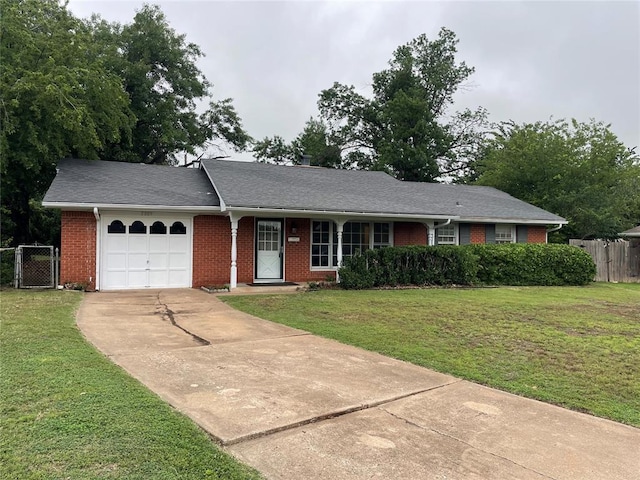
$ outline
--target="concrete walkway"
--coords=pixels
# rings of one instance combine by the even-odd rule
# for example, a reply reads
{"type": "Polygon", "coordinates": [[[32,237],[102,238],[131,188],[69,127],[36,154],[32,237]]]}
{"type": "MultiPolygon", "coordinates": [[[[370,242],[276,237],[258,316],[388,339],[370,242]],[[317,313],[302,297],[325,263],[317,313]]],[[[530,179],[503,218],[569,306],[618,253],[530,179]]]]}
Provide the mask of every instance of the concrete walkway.
{"type": "Polygon", "coordinates": [[[194,289],[86,294],[76,320],[83,334],[107,356],[180,411],[191,417],[231,454],[262,472],[269,479],[517,479],[640,479],[640,429],[589,416],[491,389],[257,318],[229,308],[214,296],[194,289]]]}

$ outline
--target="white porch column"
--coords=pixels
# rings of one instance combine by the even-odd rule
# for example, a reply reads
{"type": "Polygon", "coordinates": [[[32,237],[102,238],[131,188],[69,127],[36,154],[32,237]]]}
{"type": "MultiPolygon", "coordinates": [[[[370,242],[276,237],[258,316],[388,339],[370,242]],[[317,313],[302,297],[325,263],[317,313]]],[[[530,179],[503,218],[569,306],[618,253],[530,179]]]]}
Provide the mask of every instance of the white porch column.
{"type": "Polygon", "coordinates": [[[343,253],[342,251],[343,229],[346,222],[343,220],[335,220],[336,227],[337,239],[337,265],[338,269],[336,272],[336,282],[340,283],[339,282],[339,274],[338,270],[342,265],[342,258],[343,253]]]}
{"type": "Polygon", "coordinates": [[[435,226],[434,222],[425,222],[424,224],[427,229],[427,236],[428,242],[426,243],[430,246],[436,245],[435,244],[435,226]]]}
{"type": "Polygon", "coordinates": [[[231,224],[231,258],[230,281],[230,289],[233,289],[237,287],[237,240],[238,224],[241,216],[237,216],[232,213],[231,212],[229,217],[231,224]]]}

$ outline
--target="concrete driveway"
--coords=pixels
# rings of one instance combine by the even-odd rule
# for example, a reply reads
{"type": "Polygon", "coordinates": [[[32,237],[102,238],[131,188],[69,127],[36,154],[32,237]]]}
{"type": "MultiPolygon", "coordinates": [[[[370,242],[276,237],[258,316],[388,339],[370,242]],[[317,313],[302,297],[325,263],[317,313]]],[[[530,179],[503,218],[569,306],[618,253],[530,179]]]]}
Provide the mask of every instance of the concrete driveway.
{"type": "Polygon", "coordinates": [[[495,390],[263,320],[231,309],[214,296],[194,289],[86,294],[76,320],[86,338],[112,360],[176,408],[192,418],[228,451],[272,479],[512,479],[640,479],[640,429],[589,416],[495,390]]]}

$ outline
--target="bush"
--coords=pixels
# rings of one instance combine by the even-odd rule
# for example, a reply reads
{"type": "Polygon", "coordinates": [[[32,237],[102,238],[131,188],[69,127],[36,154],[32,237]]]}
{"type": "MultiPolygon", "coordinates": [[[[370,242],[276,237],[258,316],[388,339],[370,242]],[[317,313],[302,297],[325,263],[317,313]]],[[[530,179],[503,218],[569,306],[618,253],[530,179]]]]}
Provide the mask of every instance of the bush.
{"type": "Polygon", "coordinates": [[[483,244],[481,245],[468,245],[461,247],[473,253],[479,260],[479,267],[477,275],[477,282],[490,285],[533,285],[549,286],[574,285],[585,285],[593,281],[596,271],[596,267],[590,255],[578,247],[561,244],[483,244]]]}
{"type": "Polygon", "coordinates": [[[346,289],[364,289],[387,286],[418,285],[470,285],[474,284],[497,285],[583,285],[592,281],[595,274],[595,266],[590,256],[579,248],[565,245],[529,244],[493,244],[489,245],[389,247],[367,251],[362,254],[346,259],[340,271],[341,286],[346,289]]]}
{"type": "Polygon", "coordinates": [[[341,287],[349,289],[361,289],[385,286],[412,285],[433,285],[470,284],[474,280],[477,269],[477,262],[472,252],[451,246],[429,247],[412,246],[408,247],[387,247],[375,250],[369,250],[359,255],[347,259],[340,271],[341,287]]]}
{"type": "Polygon", "coordinates": [[[0,253],[0,285],[4,286],[13,284],[14,280],[15,254],[15,249],[3,249],[0,253]]]}

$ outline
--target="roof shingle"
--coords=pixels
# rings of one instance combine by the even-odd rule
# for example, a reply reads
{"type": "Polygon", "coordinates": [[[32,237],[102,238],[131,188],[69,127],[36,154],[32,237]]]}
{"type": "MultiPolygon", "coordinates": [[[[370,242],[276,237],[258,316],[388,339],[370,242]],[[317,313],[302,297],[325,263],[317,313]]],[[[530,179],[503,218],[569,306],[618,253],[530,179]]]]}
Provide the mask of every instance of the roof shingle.
{"type": "Polygon", "coordinates": [[[204,171],[197,169],[117,162],[70,159],[61,159],[58,164],[58,172],[43,201],[46,206],[53,206],[57,203],[69,204],[162,206],[169,207],[215,207],[221,205],[218,198],[204,171]]]}

